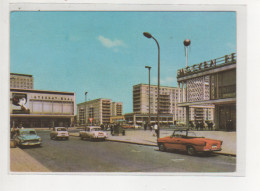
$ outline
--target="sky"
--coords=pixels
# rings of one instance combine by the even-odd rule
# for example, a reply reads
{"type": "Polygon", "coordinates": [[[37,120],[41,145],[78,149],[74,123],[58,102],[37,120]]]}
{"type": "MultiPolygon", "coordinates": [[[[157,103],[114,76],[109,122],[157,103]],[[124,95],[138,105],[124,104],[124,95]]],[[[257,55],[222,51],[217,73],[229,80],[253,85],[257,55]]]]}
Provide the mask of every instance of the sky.
{"type": "Polygon", "coordinates": [[[133,85],[143,83],[148,84],[148,70],[144,66],[151,66],[151,84],[157,85],[158,65],[158,50],[155,41],[143,36],[143,32],[150,32],[160,45],[160,76],[161,86],[170,86],[177,87],[177,70],[186,67],[186,61],[183,42],[186,38],[191,40],[191,44],[188,50],[189,65],[196,64],[236,52],[236,12],[230,12],[119,12],[109,12],[91,11],[75,12],[67,11],[61,12],[17,11],[10,14],[10,73],[32,74],[34,78],[34,89],[41,90],[75,92],[77,104],[85,101],[85,92],[88,91],[87,100],[102,98],[112,99],[113,102],[123,102],[123,113],[129,113],[133,111],[132,94],[133,85]]]}

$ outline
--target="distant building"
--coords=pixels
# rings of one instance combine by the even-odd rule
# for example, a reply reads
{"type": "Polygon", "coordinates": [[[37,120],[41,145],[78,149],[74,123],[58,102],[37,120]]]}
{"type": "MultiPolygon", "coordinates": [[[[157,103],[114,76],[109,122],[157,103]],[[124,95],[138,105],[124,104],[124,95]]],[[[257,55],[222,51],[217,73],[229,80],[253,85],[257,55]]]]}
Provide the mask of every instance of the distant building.
{"type": "Polygon", "coordinates": [[[123,114],[123,103],[121,102],[112,102],[112,116],[122,116],[123,114]]]}
{"type": "Polygon", "coordinates": [[[50,91],[42,90],[22,89],[10,88],[10,118],[11,126],[14,122],[17,126],[17,124],[22,123],[24,127],[31,127],[29,128],[40,127],[63,126],[67,127],[71,126],[74,122],[75,110],[75,96],[73,92],[66,92],[50,91]]]}
{"type": "Polygon", "coordinates": [[[77,120],[79,124],[79,125],[92,124],[100,125],[101,124],[106,124],[110,123],[110,118],[112,114],[112,100],[110,99],[106,99],[101,98],[93,100],[77,104],[77,110],[78,116],[77,120]]]}
{"type": "Polygon", "coordinates": [[[33,77],[32,75],[24,74],[10,73],[10,88],[30,89],[34,89],[33,81],[33,77]]]}
{"type": "MultiPolygon", "coordinates": [[[[204,62],[185,68],[178,70],[177,79],[179,86],[186,94],[182,95],[181,102],[177,105],[180,107],[186,108],[186,112],[189,112],[190,108],[193,107],[198,108],[206,105],[214,107],[214,118],[215,128],[221,130],[236,130],[236,53],[231,53],[233,54],[223,56],[223,57],[204,62]]],[[[186,122],[190,121],[190,116],[186,114],[186,122]]]]}
{"type": "MultiPolygon", "coordinates": [[[[172,124],[182,124],[186,123],[186,108],[177,106],[179,102],[182,102],[183,96],[187,93],[178,87],[160,86],[160,122],[167,125],[172,124]]],[[[149,84],[139,84],[133,86],[133,113],[129,113],[125,115],[126,120],[130,123],[139,124],[144,123],[148,123],[149,115],[149,84]]],[[[200,108],[192,107],[189,111],[189,118],[191,121],[200,120],[213,120],[214,116],[212,115],[214,107],[206,105],[198,107],[200,108]]],[[[157,122],[157,94],[158,85],[151,85],[150,90],[150,103],[151,123],[153,124],[157,122]]]]}
{"type": "MultiPolygon", "coordinates": [[[[160,89],[160,114],[168,114],[172,115],[174,121],[185,121],[185,109],[177,106],[177,104],[180,98],[180,95],[182,95],[181,89],[175,87],[161,86],[160,89]]],[[[133,112],[136,114],[148,114],[149,112],[149,85],[147,84],[140,84],[133,86],[133,112]]],[[[150,110],[151,114],[157,114],[157,85],[151,85],[150,90],[150,110]]]]}

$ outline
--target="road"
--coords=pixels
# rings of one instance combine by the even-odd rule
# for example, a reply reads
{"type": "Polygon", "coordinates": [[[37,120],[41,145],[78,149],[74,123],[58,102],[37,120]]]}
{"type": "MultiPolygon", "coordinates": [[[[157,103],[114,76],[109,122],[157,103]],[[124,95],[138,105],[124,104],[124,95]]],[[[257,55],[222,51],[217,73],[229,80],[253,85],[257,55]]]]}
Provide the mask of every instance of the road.
{"type": "Polygon", "coordinates": [[[42,147],[24,148],[23,150],[53,172],[234,172],[236,168],[236,157],[218,155],[206,156],[189,156],[185,153],[167,152],[160,152],[157,147],[146,146],[122,143],[106,141],[104,142],[93,142],[86,140],[82,140],[78,137],[70,137],[70,140],[50,140],[49,135],[49,131],[37,131],[38,135],[42,138],[43,142],[42,147]]]}

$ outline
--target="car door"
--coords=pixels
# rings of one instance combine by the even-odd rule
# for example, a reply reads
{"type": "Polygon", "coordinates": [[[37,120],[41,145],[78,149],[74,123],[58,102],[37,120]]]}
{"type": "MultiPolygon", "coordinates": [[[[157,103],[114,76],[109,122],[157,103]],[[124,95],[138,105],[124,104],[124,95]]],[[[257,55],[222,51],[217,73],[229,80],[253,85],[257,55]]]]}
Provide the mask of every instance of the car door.
{"type": "Polygon", "coordinates": [[[186,145],[184,144],[185,142],[185,138],[183,138],[185,134],[185,132],[175,132],[173,136],[174,138],[172,142],[173,142],[172,147],[173,145],[173,149],[180,150],[184,150],[186,149],[186,145]]]}

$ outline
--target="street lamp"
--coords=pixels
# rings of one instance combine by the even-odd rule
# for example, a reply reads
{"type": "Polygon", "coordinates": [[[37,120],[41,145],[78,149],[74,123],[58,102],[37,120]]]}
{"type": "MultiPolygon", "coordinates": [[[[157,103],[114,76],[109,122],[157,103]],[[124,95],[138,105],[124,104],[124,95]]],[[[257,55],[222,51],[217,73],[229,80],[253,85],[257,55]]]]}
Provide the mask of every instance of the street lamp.
{"type": "Polygon", "coordinates": [[[159,115],[159,109],[160,111],[159,107],[160,109],[159,105],[160,106],[159,102],[160,98],[160,49],[158,41],[149,33],[148,32],[144,32],[143,34],[146,38],[150,38],[154,39],[157,45],[158,49],[158,86],[157,97],[158,95],[157,100],[157,116],[158,130],[157,137],[158,139],[160,137],[159,133],[160,135],[160,130],[159,115]]]}
{"type": "Polygon", "coordinates": [[[149,66],[145,66],[145,68],[148,68],[149,74],[149,117],[148,124],[150,129],[150,120],[151,122],[150,117],[151,119],[150,112],[150,73],[151,67],[149,66]]]}

